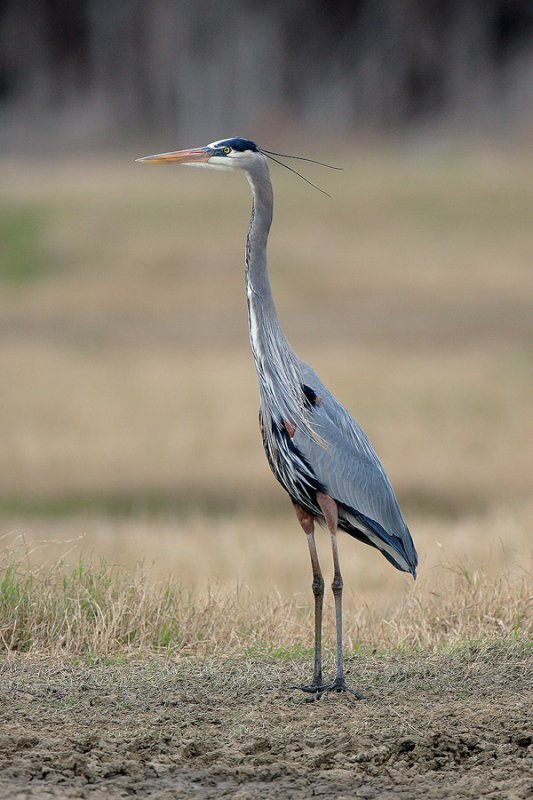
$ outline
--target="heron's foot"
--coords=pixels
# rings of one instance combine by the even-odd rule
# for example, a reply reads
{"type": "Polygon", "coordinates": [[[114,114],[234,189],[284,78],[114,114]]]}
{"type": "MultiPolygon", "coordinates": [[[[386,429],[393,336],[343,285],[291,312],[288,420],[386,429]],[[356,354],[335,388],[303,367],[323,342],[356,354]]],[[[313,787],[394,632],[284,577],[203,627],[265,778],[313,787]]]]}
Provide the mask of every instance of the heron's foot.
{"type": "Polygon", "coordinates": [[[344,677],[340,678],[336,678],[334,682],[320,688],[320,696],[324,696],[330,692],[346,692],[353,695],[357,700],[364,700],[364,695],[360,692],[350,687],[346,683],[344,677]]]}
{"type": "Polygon", "coordinates": [[[346,692],[351,694],[359,700],[364,699],[364,695],[358,691],[349,687],[344,678],[336,678],[334,682],[330,684],[317,683],[315,682],[309,685],[302,685],[291,687],[313,695],[312,700],[318,700],[331,692],[346,692]]]}
{"type": "Polygon", "coordinates": [[[312,684],[298,685],[290,687],[291,689],[300,690],[306,693],[312,694],[316,694],[320,692],[324,687],[322,682],[313,682],[312,684]]]}

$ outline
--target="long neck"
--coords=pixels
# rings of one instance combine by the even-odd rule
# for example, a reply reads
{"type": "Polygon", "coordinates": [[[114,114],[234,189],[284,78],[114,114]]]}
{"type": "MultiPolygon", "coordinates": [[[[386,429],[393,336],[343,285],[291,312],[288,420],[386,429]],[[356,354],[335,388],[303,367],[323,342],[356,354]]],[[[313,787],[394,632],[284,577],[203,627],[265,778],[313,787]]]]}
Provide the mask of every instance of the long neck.
{"type": "Polygon", "coordinates": [[[245,260],[245,275],[249,322],[250,338],[255,358],[267,352],[273,335],[284,338],[278,320],[267,271],[267,243],[273,215],[273,192],[267,165],[263,168],[247,175],[252,190],[253,204],[246,243],[245,260]]]}
{"type": "Polygon", "coordinates": [[[269,411],[277,411],[284,420],[294,420],[300,417],[299,387],[301,382],[301,372],[300,363],[284,336],[279,323],[268,277],[266,251],[273,213],[273,191],[266,162],[247,176],[252,189],[253,199],[252,211],[246,243],[245,262],[246,293],[247,297],[250,340],[259,380],[262,403],[267,400],[269,411]]]}

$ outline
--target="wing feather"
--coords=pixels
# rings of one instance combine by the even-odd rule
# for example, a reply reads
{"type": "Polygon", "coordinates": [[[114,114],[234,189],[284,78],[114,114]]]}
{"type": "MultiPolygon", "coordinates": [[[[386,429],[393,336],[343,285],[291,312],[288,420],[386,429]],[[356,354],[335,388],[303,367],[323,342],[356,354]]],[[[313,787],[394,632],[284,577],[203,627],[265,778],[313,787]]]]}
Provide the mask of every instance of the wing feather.
{"type": "Polygon", "coordinates": [[[380,461],[365,433],[345,409],[320,381],[312,369],[305,364],[305,380],[317,395],[317,402],[309,412],[311,425],[317,436],[313,438],[303,429],[297,429],[294,436],[294,444],[311,466],[317,479],[340,505],[340,512],[346,516],[348,522],[364,533],[373,545],[379,547],[386,557],[402,569],[415,573],[417,562],[417,557],[410,533],[404,520],[390,482],[380,461]]]}

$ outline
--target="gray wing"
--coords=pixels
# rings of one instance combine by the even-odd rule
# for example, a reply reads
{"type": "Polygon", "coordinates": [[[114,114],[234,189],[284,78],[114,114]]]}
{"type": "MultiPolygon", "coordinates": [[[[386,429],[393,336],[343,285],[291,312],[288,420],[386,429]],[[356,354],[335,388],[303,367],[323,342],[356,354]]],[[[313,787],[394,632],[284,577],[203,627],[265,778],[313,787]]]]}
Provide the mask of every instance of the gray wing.
{"type": "Polygon", "coordinates": [[[293,443],[309,463],[319,482],[325,486],[330,496],[343,506],[349,522],[356,528],[364,531],[373,544],[380,549],[387,558],[400,568],[414,573],[417,561],[416,552],[408,529],[403,518],[391,484],[377,455],[366,435],[346,410],[321,382],[309,365],[303,365],[303,372],[306,383],[316,395],[316,400],[309,412],[311,425],[320,441],[314,440],[305,429],[296,429],[293,443]]]}

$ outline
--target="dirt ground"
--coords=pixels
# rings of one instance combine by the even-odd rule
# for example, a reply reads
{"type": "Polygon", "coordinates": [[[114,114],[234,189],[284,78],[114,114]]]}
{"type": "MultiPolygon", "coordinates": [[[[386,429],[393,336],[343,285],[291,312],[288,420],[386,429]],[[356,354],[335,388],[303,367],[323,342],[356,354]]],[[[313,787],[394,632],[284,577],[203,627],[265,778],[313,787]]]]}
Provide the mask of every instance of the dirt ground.
{"type": "Polygon", "coordinates": [[[522,654],[488,652],[458,656],[390,657],[357,657],[348,662],[348,680],[366,693],[364,702],[347,695],[332,695],[311,704],[290,686],[307,678],[307,661],[213,660],[201,662],[185,658],[175,662],[145,661],[140,663],[82,666],[20,657],[4,661],[1,668],[0,765],[0,798],[112,798],[136,796],[169,800],[176,798],[365,798],[510,798],[517,800],[533,797],[532,661],[522,654]]]}

